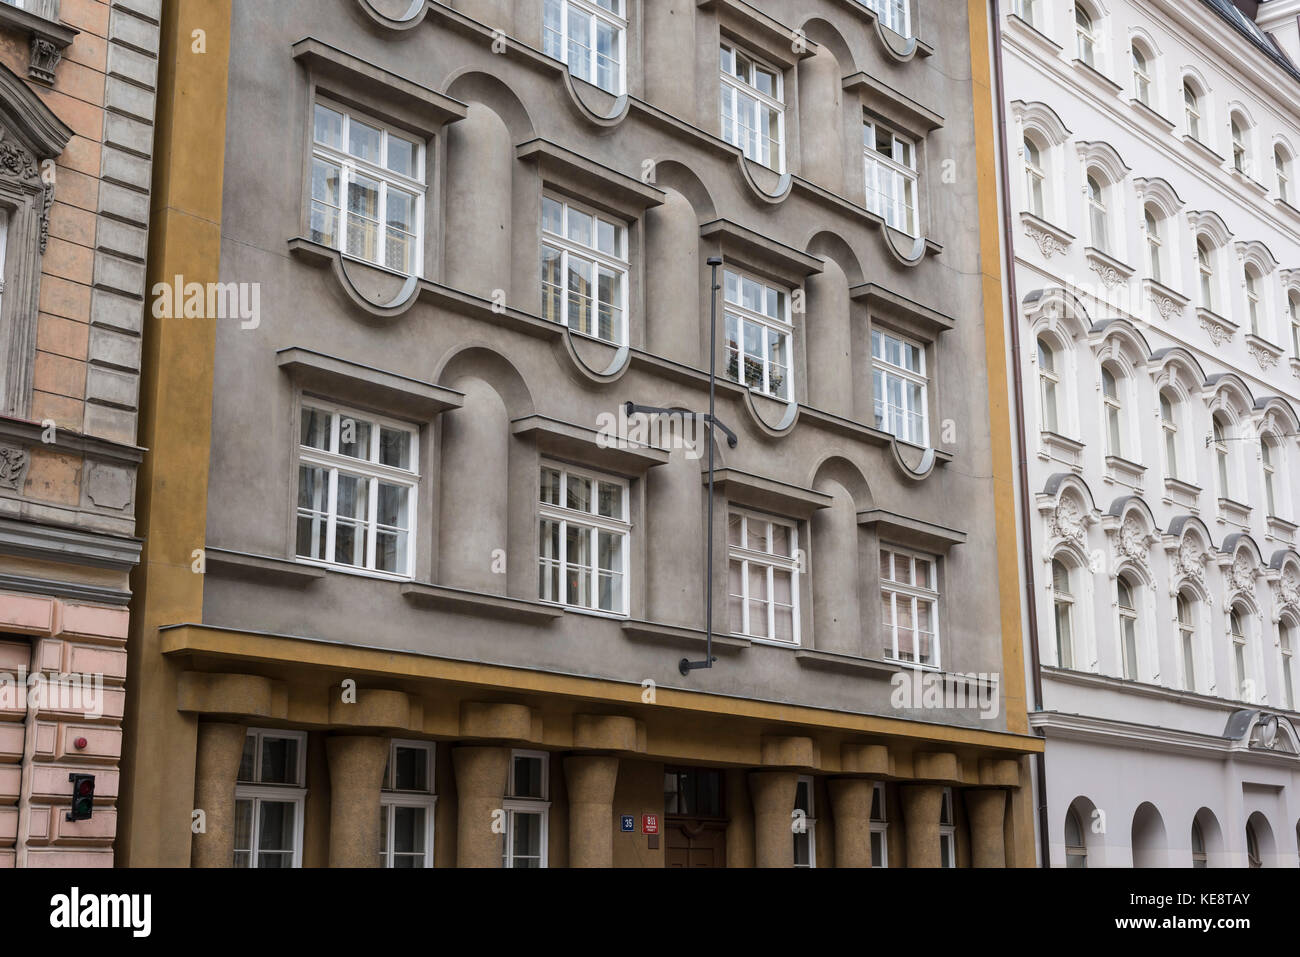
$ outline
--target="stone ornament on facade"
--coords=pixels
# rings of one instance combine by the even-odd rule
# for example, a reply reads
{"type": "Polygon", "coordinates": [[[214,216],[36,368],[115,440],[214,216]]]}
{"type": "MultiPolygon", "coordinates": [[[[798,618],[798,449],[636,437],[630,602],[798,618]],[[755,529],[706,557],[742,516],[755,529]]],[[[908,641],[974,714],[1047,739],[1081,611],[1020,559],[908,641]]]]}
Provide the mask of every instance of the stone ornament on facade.
{"type": "Polygon", "coordinates": [[[1290,571],[1284,576],[1279,584],[1279,599],[1282,606],[1300,610],[1300,577],[1294,571],[1290,571]]]}
{"type": "Polygon", "coordinates": [[[1063,497],[1053,511],[1049,523],[1049,532],[1052,536],[1075,543],[1082,547],[1086,546],[1086,535],[1083,515],[1077,503],[1071,497],[1063,497]]]}
{"type": "Polygon", "coordinates": [[[33,185],[40,184],[42,194],[40,224],[40,250],[43,255],[48,247],[49,215],[54,196],[54,185],[43,178],[40,166],[29,151],[10,137],[7,131],[0,127],[0,173],[7,174],[10,178],[33,185]]]}
{"type": "Polygon", "coordinates": [[[27,451],[22,448],[11,446],[0,446],[0,488],[17,490],[21,487],[24,473],[29,460],[27,451]]]}
{"type": "Polygon", "coordinates": [[[1171,316],[1182,314],[1182,308],[1170,298],[1153,292],[1150,296],[1150,300],[1155,307],[1162,320],[1169,321],[1171,316]]]}
{"type": "Polygon", "coordinates": [[[1233,334],[1231,330],[1203,315],[1200,319],[1200,324],[1202,328],[1209,336],[1214,345],[1221,346],[1232,338],[1233,334]]]}
{"type": "Polygon", "coordinates": [[[1025,229],[1026,234],[1036,243],[1043,257],[1050,260],[1054,254],[1059,253],[1064,255],[1068,250],[1068,246],[1057,237],[1044,230],[1026,224],[1025,229]]]}
{"type": "Polygon", "coordinates": [[[1144,568],[1148,567],[1148,561],[1147,538],[1140,522],[1130,515],[1122,524],[1118,532],[1115,545],[1117,561],[1131,561],[1144,568]]]}
{"type": "Polygon", "coordinates": [[[1248,347],[1251,354],[1265,371],[1270,370],[1277,364],[1279,356],[1267,349],[1252,342],[1248,347]]]}
{"type": "Polygon", "coordinates": [[[1124,277],[1113,267],[1099,260],[1094,259],[1090,263],[1090,269],[1098,275],[1104,285],[1108,290],[1124,281],[1124,277]]]}
{"type": "Polygon", "coordinates": [[[46,83],[54,84],[56,71],[64,53],[61,48],[49,40],[34,35],[31,39],[30,52],[29,75],[33,78],[46,83]]]}
{"type": "Polygon", "coordinates": [[[1254,597],[1256,592],[1256,576],[1253,563],[1249,555],[1243,552],[1234,561],[1227,574],[1227,585],[1231,594],[1245,594],[1254,597]]]}

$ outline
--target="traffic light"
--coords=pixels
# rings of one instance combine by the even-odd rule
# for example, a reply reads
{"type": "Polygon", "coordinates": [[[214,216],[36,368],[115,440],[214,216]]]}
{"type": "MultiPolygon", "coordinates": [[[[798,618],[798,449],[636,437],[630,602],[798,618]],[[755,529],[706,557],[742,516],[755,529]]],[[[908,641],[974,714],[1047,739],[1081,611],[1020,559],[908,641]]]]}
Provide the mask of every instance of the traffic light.
{"type": "Polygon", "coordinates": [[[72,797],[71,808],[65,817],[69,821],[77,821],[90,819],[92,815],[95,786],[95,776],[91,774],[70,773],[69,779],[72,783],[72,797]]]}

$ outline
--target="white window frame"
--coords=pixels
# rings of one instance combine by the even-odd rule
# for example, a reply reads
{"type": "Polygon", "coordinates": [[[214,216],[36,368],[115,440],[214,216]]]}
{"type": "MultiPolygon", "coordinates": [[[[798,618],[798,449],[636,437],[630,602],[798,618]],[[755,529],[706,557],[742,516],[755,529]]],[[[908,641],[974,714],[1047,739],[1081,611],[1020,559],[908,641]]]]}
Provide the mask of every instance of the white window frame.
{"type": "Polygon", "coordinates": [[[1261,278],[1248,264],[1243,271],[1243,287],[1246,301],[1250,332],[1257,336],[1262,336],[1261,321],[1263,306],[1263,298],[1259,286],[1261,278]]]}
{"type": "Polygon", "coordinates": [[[732,138],[728,138],[724,111],[719,103],[720,134],[723,140],[740,149],[747,158],[780,173],[785,173],[785,128],[784,71],[763,58],[752,54],[750,50],[724,39],[720,44],[720,55],[727,56],[732,69],[724,70],[719,62],[720,98],[728,98],[732,119],[732,138]],[[770,96],[735,75],[734,66],[737,55],[743,56],[755,66],[773,74],[775,79],[776,95],[770,96]],[[754,134],[757,155],[752,155],[740,134],[740,99],[743,95],[753,101],[752,114],[748,119],[755,124],[751,129],[754,134]],[[764,108],[776,111],[777,142],[768,146],[761,134],[761,129],[757,127],[758,110],[764,108]]]}
{"type": "Polygon", "coordinates": [[[1239,610],[1235,604],[1228,609],[1231,656],[1230,660],[1234,682],[1234,693],[1237,700],[1253,703],[1246,693],[1246,683],[1252,679],[1250,664],[1250,644],[1245,619],[1249,617],[1248,609],[1239,610]],[[1233,629],[1234,619],[1237,625],[1238,631],[1233,629]]]}
{"type": "Polygon", "coordinates": [[[913,237],[919,237],[919,209],[920,201],[918,160],[919,140],[873,117],[865,116],[863,126],[864,184],[867,209],[885,219],[888,225],[913,237]],[[891,154],[887,157],[876,149],[878,130],[891,136],[891,154]],[[900,152],[910,155],[910,164],[907,158],[899,156],[900,152]]]}
{"type": "Polygon", "coordinates": [[[1054,557],[1052,561],[1053,583],[1053,635],[1055,642],[1056,667],[1071,670],[1075,667],[1075,631],[1074,613],[1076,600],[1073,591],[1073,570],[1068,562],[1059,557],[1054,557]],[[1059,565],[1064,572],[1065,582],[1064,590],[1058,586],[1055,580],[1055,565],[1059,565]],[[1063,637],[1061,633],[1061,617],[1064,613],[1068,634],[1063,637]],[[1068,641],[1069,661],[1063,660],[1062,648],[1068,641]]]}
{"type": "MultiPolygon", "coordinates": [[[[543,210],[547,201],[559,203],[562,233],[557,234],[547,228],[544,212],[541,218],[541,247],[539,257],[547,245],[559,252],[560,285],[558,289],[559,309],[559,323],[576,333],[616,345],[627,344],[629,332],[628,307],[630,264],[629,257],[629,225],[621,220],[556,193],[545,191],[542,198],[543,210]],[[592,328],[588,332],[575,327],[570,312],[569,268],[572,258],[587,263],[593,272],[590,293],[592,328]],[[585,245],[568,237],[569,216],[572,211],[592,218],[593,238],[601,222],[615,228],[620,251],[612,255],[592,246],[585,245]],[[611,339],[600,335],[598,287],[601,266],[618,276],[619,292],[618,301],[612,304],[617,312],[611,339]]],[[[548,289],[543,270],[541,279],[543,303],[548,289]]]]}
{"type": "Polygon", "coordinates": [[[1164,241],[1160,234],[1160,219],[1153,213],[1151,208],[1147,207],[1143,214],[1143,230],[1148,254],[1147,259],[1147,266],[1149,277],[1160,283],[1163,278],[1163,249],[1164,241]]]}
{"type": "Polygon", "coordinates": [[[1026,207],[1030,213],[1043,219],[1047,219],[1047,178],[1042,162],[1043,149],[1027,134],[1023,141],[1023,146],[1026,192],[1026,207]],[[1037,155],[1037,163],[1031,157],[1031,153],[1037,155]]]}
{"type": "Polygon", "coordinates": [[[1232,474],[1234,470],[1231,451],[1228,442],[1232,424],[1230,420],[1225,422],[1219,415],[1211,414],[1211,437],[1216,463],[1216,479],[1219,485],[1219,497],[1235,501],[1232,495],[1234,487],[1232,474]]]}
{"type": "Polygon", "coordinates": [[[410,424],[304,395],[299,404],[295,429],[297,457],[294,475],[294,522],[293,547],[296,562],[390,580],[408,580],[414,577],[419,485],[419,429],[410,424]],[[340,471],[369,482],[366,527],[365,565],[353,565],[334,560],[337,519],[337,485],[340,471]],[[409,523],[404,573],[390,572],[375,568],[378,536],[378,484],[382,482],[408,488],[408,508],[409,523]],[[327,474],[326,537],[323,560],[298,554],[297,525],[302,508],[298,503],[300,475],[303,466],[324,468],[327,474]],[[315,449],[301,444],[302,415],[311,409],[330,415],[330,448],[339,449],[342,422],[349,419],[366,422],[373,426],[371,438],[371,459],[354,458],[337,451],[315,449]],[[382,427],[402,432],[409,436],[411,470],[381,464],[377,460],[382,427]]]}
{"type": "Polygon", "coordinates": [[[1176,480],[1180,480],[1179,455],[1180,436],[1179,413],[1182,403],[1178,396],[1166,390],[1158,390],[1157,399],[1160,410],[1160,418],[1165,457],[1165,472],[1168,477],[1176,480]],[[1168,415],[1164,414],[1168,408],[1168,415]]]}
{"type": "Polygon", "coordinates": [[[929,384],[925,344],[883,328],[872,328],[871,335],[873,390],[873,426],[894,436],[900,440],[923,448],[929,447],[929,384]],[[885,358],[885,339],[893,340],[903,346],[910,346],[918,352],[920,370],[916,371],[890,362],[885,358]],[[888,401],[890,378],[901,380],[904,405],[897,410],[903,417],[905,434],[899,435],[891,429],[894,407],[888,401]],[[919,408],[911,408],[909,384],[920,385],[919,408]],[[915,427],[908,430],[907,423],[914,422],[916,417],[920,418],[919,437],[915,433],[915,427]],[[876,355],[878,342],[880,346],[880,356],[876,355]],[[876,398],[878,390],[882,398],[876,398]],[[877,383],[882,387],[877,390],[877,383]]]}
{"type": "Polygon", "coordinates": [[[941,593],[938,587],[939,562],[937,556],[881,541],[879,548],[882,565],[879,578],[882,607],[882,627],[886,629],[884,655],[887,660],[920,670],[939,670],[942,666],[940,618],[941,606],[941,593]],[[885,577],[884,554],[891,555],[891,564],[896,567],[899,558],[908,559],[912,582],[916,580],[916,562],[923,561],[929,564],[930,587],[902,583],[893,577],[885,577]],[[898,603],[909,600],[914,634],[913,650],[916,657],[910,660],[900,657],[898,603]],[[931,661],[919,660],[919,644],[922,634],[917,613],[920,603],[931,603],[931,661]]]}
{"type": "Polygon", "coordinates": [[[1198,236],[1196,244],[1197,264],[1199,279],[1198,289],[1202,306],[1212,312],[1215,308],[1215,248],[1204,236],[1198,236]]]}
{"type": "Polygon", "coordinates": [[[565,64],[573,76],[617,96],[626,91],[628,21],[625,15],[625,0],[611,0],[620,10],[612,11],[591,0],[544,0],[544,8],[554,3],[560,9],[559,56],[551,48],[550,36],[556,34],[546,26],[545,11],[542,18],[542,49],[547,56],[565,64]],[[613,89],[599,84],[599,54],[596,40],[598,21],[615,27],[617,36],[617,69],[613,89]],[[588,22],[590,44],[586,66],[587,76],[570,61],[570,17],[575,14],[585,17],[588,22]]]}
{"type": "Polygon", "coordinates": [[[788,401],[794,397],[794,328],[791,313],[792,290],[739,269],[725,268],[724,272],[723,293],[726,377],[749,389],[782,401],[788,401]],[[762,337],[762,380],[760,385],[750,385],[745,374],[744,362],[748,355],[744,348],[746,327],[757,327],[762,337]],[[733,280],[738,298],[742,298],[742,285],[748,281],[760,285],[765,309],[769,292],[777,293],[777,317],[755,310],[727,297],[733,280]],[[783,340],[786,360],[784,386],[780,391],[774,386],[774,371],[777,364],[773,361],[770,334],[774,334],[783,340]],[[736,362],[735,375],[731,375],[730,365],[733,351],[733,341],[736,362]],[[731,334],[734,325],[735,339],[731,334]]]}
{"type": "Polygon", "coordinates": [[[1261,466],[1265,491],[1266,517],[1273,517],[1279,514],[1277,495],[1277,464],[1274,460],[1274,450],[1276,446],[1280,451],[1280,446],[1273,442],[1268,434],[1260,438],[1261,458],[1261,466]]]}
{"type": "Polygon", "coordinates": [[[815,780],[813,776],[804,775],[797,777],[796,786],[796,809],[798,808],[797,797],[797,786],[804,783],[807,787],[808,801],[808,806],[805,810],[805,830],[803,834],[793,833],[793,838],[796,843],[802,838],[808,842],[808,863],[804,865],[795,863],[795,867],[815,869],[817,865],[816,856],[816,841],[815,780]]]}
{"type": "Polygon", "coordinates": [[[1288,307],[1293,343],[1294,357],[1300,360],[1300,293],[1293,290],[1288,292],[1288,307]]]}
{"type": "Polygon", "coordinates": [[[1290,188],[1290,162],[1280,145],[1274,147],[1274,155],[1276,179],[1276,185],[1279,197],[1283,202],[1291,203],[1290,188]]]}
{"type": "Polygon", "coordinates": [[[904,37],[910,37],[910,17],[909,0],[861,0],[862,4],[875,12],[880,23],[894,32],[904,37]]]}
{"type": "Polygon", "coordinates": [[[1037,21],[1038,0],[1015,0],[1015,13],[1028,24],[1036,29],[1041,29],[1037,21]]]}
{"type": "Polygon", "coordinates": [[[940,867],[957,868],[957,855],[955,817],[953,805],[953,793],[951,788],[945,787],[942,793],[939,835],[940,839],[940,867]],[[943,864],[945,846],[947,850],[947,865],[943,864]]]}
{"type": "Polygon", "coordinates": [[[888,868],[888,811],[886,803],[887,793],[884,782],[877,781],[873,783],[873,807],[878,799],[880,817],[870,816],[870,836],[880,835],[879,845],[881,852],[879,856],[874,853],[876,848],[872,847],[872,868],[888,868]]]}
{"type": "Polygon", "coordinates": [[[1177,650],[1184,690],[1195,692],[1197,688],[1196,676],[1197,642],[1197,620],[1200,601],[1194,601],[1183,592],[1178,592],[1175,597],[1176,626],[1179,637],[1179,646],[1177,650]],[[1183,617],[1186,608],[1186,618],[1183,617]]]}
{"type": "Polygon", "coordinates": [[[1060,401],[1061,376],[1057,368],[1058,351],[1045,335],[1040,334],[1035,341],[1039,381],[1040,420],[1040,430],[1061,435],[1062,410],[1060,401]],[[1050,367],[1044,361],[1045,357],[1050,360],[1050,367]]]}
{"type": "Polygon", "coordinates": [[[253,869],[258,867],[260,820],[260,810],[263,802],[290,804],[294,805],[294,832],[290,868],[300,868],[302,864],[305,800],[307,792],[305,785],[305,771],[307,740],[307,732],[265,728],[248,728],[245,741],[251,736],[254,740],[253,782],[241,782],[236,779],[234,798],[237,806],[240,801],[252,801],[252,815],[249,835],[250,847],[246,849],[234,848],[234,853],[247,853],[249,857],[248,868],[253,869]],[[295,777],[296,784],[259,784],[262,771],[262,741],[268,737],[297,741],[295,777]]]}
{"type": "Polygon", "coordinates": [[[606,617],[627,618],[629,611],[632,532],[630,483],[625,478],[544,458],[540,463],[537,476],[539,600],[577,611],[606,617]],[[570,600],[567,590],[567,530],[571,524],[585,529],[589,535],[591,566],[584,573],[588,575],[589,605],[582,605],[570,600]],[[616,611],[599,608],[600,571],[614,571],[599,568],[599,536],[601,532],[623,536],[620,552],[622,558],[620,600],[621,608],[616,611]],[[570,475],[587,479],[591,484],[591,511],[581,511],[567,507],[568,479],[570,475]],[[599,515],[599,482],[621,488],[622,517],[612,517],[599,515]],[[560,473],[561,505],[541,502],[541,477],[544,469],[560,473]],[[543,558],[542,520],[559,523],[559,554],[554,558],[543,558]],[[544,596],[539,573],[544,564],[558,569],[558,586],[562,594],[550,599],[544,596]]]}
{"type": "Polygon", "coordinates": [[[1115,371],[1103,365],[1101,369],[1102,394],[1107,455],[1124,459],[1128,443],[1125,435],[1128,425],[1123,392],[1127,388],[1128,380],[1123,374],[1117,375],[1115,371]],[[1108,394],[1106,387],[1107,377],[1114,386],[1113,394],[1108,394]]]}
{"type": "Polygon", "coordinates": [[[1295,643],[1297,627],[1284,617],[1279,620],[1279,648],[1282,673],[1282,681],[1283,703],[1284,707],[1292,711],[1296,710],[1296,701],[1294,687],[1294,664],[1296,652],[1295,643]]]}
{"type": "Polygon", "coordinates": [[[1203,116],[1201,105],[1202,101],[1202,95],[1198,93],[1190,80],[1184,77],[1183,86],[1184,116],[1187,134],[1199,142],[1203,142],[1201,135],[1203,116]]]}
{"type": "Polygon", "coordinates": [[[1120,674],[1125,680],[1136,681],[1141,680],[1142,647],[1142,636],[1141,632],[1142,612],[1139,599],[1136,594],[1140,587],[1122,575],[1116,577],[1116,601],[1120,662],[1120,674]],[[1127,590],[1131,604],[1127,606],[1121,602],[1119,590],[1121,585],[1127,590]],[[1129,657],[1131,636],[1132,661],[1129,657]]]}
{"type": "Polygon", "coordinates": [[[390,743],[387,773],[380,792],[381,813],[385,816],[389,845],[386,850],[381,847],[381,867],[393,869],[396,856],[393,845],[395,809],[399,807],[411,807],[425,810],[425,827],[423,855],[425,869],[434,867],[436,791],[435,781],[436,767],[435,763],[436,747],[435,742],[403,739],[393,739],[390,743]],[[396,755],[398,747],[425,752],[427,764],[426,776],[428,787],[426,791],[395,790],[394,784],[396,773],[396,755]]]}
{"type": "Polygon", "coordinates": [[[1137,100],[1148,107],[1152,107],[1151,96],[1153,88],[1149,57],[1135,40],[1131,44],[1131,51],[1134,85],[1134,95],[1137,100]]]}
{"type": "Polygon", "coordinates": [[[1082,4],[1075,0],[1075,6],[1074,29],[1076,41],[1076,57],[1088,66],[1094,69],[1100,69],[1097,53],[1098,52],[1100,31],[1094,14],[1082,4]],[[1080,16],[1087,21],[1087,27],[1080,21],[1080,16]]]}
{"type": "MultiPolygon", "coordinates": [[[[312,114],[311,167],[317,160],[340,167],[339,206],[333,208],[338,216],[337,248],[343,256],[404,275],[423,276],[424,242],[424,208],[427,186],[425,181],[426,145],[424,140],[392,125],[320,96],[313,103],[312,114]],[[376,218],[377,240],[377,259],[371,260],[349,252],[347,242],[349,231],[348,187],[358,173],[380,183],[379,205],[376,218]],[[403,270],[387,263],[387,196],[391,186],[412,194],[415,198],[413,218],[414,230],[410,270],[403,270]],[[381,162],[373,163],[347,152],[350,124],[354,119],[382,132],[381,162]],[[387,160],[389,139],[392,134],[414,145],[413,167],[418,176],[412,177],[392,171],[383,163],[387,160]],[[315,134],[315,114],[317,105],[342,115],[339,148],[316,141],[315,134]]],[[[309,232],[313,208],[318,203],[325,207],[330,205],[312,196],[309,185],[308,198],[309,232]]]]}
{"type": "Polygon", "coordinates": [[[728,546],[728,580],[730,584],[730,566],[734,561],[741,564],[741,593],[733,596],[728,583],[728,600],[739,599],[741,606],[741,630],[730,632],[755,642],[785,647],[797,647],[801,644],[800,615],[801,566],[798,522],[773,515],[731,505],[727,510],[728,546]],[[774,588],[775,574],[777,570],[790,572],[791,592],[792,639],[788,640],[774,638],[777,604],[774,588]],[[752,634],[749,593],[751,565],[765,569],[766,599],[752,599],[763,602],[766,610],[767,626],[766,635],[752,634]],[[749,548],[749,521],[766,523],[769,550],[773,541],[773,527],[779,526],[789,530],[790,556],[784,556],[770,550],[765,552],[749,548]],[[729,531],[732,516],[741,517],[742,544],[731,544],[729,531]]]}
{"type": "Polygon", "coordinates": [[[551,806],[549,795],[549,752],[515,749],[511,751],[506,793],[502,803],[505,814],[505,830],[503,835],[502,859],[504,868],[514,869],[513,847],[516,819],[518,815],[526,814],[539,816],[541,820],[539,868],[546,869],[549,865],[549,813],[551,806]],[[537,758],[541,760],[541,781],[542,795],[538,798],[525,798],[515,797],[515,758],[537,758]]]}
{"type": "Polygon", "coordinates": [[[1247,140],[1248,134],[1248,128],[1244,118],[1235,113],[1230,116],[1230,125],[1233,167],[1239,172],[1249,175],[1250,169],[1250,154],[1247,140]]]}
{"type": "Polygon", "coordinates": [[[1089,215],[1088,219],[1090,239],[1093,246],[1104,252],[1110,253],[1110,221],[1106,198],[1107,184],[1099,174],[1090,168],[1085,175],[1085,192],[1089,215]],[[1097,187],[1094,196],[1093,183],[1097,187]]]}

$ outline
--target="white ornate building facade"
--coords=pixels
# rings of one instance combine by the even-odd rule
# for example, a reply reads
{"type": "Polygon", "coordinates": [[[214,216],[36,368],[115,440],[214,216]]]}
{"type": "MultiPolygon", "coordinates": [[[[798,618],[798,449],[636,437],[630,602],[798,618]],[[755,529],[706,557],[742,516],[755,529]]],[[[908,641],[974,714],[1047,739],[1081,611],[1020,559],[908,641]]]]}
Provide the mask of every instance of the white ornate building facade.
{"type": "Polygon", "coordinates": [[[1012,235],[1024,454],[1021,509],[1027,578],[1033,724],[1047,739],[1039,786],[1046,790],[1042,842],[1053,866],[1287,866],[1300,865],[1300,667],[1300,552],[1300,68],[1300,4],[1292,0],[1131,0],[1009,0],[1002,13],[1008,228],[1012,235]]]}

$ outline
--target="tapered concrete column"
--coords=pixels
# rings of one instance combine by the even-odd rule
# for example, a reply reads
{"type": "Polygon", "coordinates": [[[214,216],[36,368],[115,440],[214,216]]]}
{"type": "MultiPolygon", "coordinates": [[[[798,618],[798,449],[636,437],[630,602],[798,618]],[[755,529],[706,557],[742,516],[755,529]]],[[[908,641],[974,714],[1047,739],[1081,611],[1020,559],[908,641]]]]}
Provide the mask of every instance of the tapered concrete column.
{"type": "Polygon", "coordinates": [[[968,815],[971,844],[972,866],[1001,868],[1006,866],[1004,839],[1004,823],[1006,803],[1006,791],[1002,789],[971,789],[965,791],[964,798],[968,815]]]}
{"type": "Polygon", "coordinates": [[[609,868],[613,866],[613,800],[619,765],[618,757],[608,756],[581,755],[564,758],[569,807],[569,867],[609,868]]]}
{"type": "Polygon", "coordinates": [[[907,861],[907,867],[939,867],[941,863],[940,838],[940,821],[943,788],[939,785],[927,785],[906,785],[900,789],[905,824],[907,861]]]}
{"type": "Polygon", "coordinates": [[[245,726],[216,722],[201,722],[198,727],[195,778],[194,808],[204,813],[204,832],[192,834],[191,867],[232,867],[234,862],[234,812],[236,779],[247,732],[245,726]]]}
{"type": "Polygon", "coordinates": [[[497,811],[501,810],[508,778],[510,751],[508,747],[456,747],[452,753],[458,804],[457,867],[502,867],[502,835],[493,829],[497,811]]]}
{"type": "Polygon", "coordinates": [[[835,866],[868,868],[872,866],[870,831],[870,815],[873,793],[873,781],[862,778],[841,778],[829,781],[828,786],[834,818],[835,866]]]}
{"type": "Polygon", "coordinates": [[[755,867],[793,867],[793,841],[792,818],[796,794],[797,774],[792,771],[765,771],[749,773],[749,785],[754,813],[755,867]]]}
{"type": "Polygon", "coordinates": [[[329,867],[379,867],[380,837],[379,811],[382,782],[389,751],[389,739],[377,736],[348,735],[326,738],[326,750],[331,782],[330,811],[329,867]]]}

